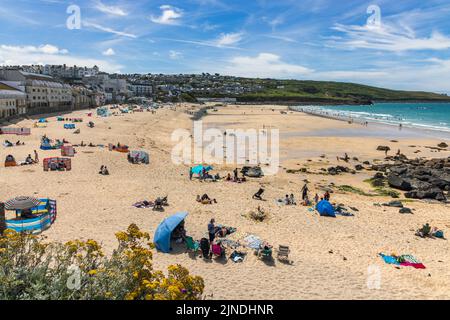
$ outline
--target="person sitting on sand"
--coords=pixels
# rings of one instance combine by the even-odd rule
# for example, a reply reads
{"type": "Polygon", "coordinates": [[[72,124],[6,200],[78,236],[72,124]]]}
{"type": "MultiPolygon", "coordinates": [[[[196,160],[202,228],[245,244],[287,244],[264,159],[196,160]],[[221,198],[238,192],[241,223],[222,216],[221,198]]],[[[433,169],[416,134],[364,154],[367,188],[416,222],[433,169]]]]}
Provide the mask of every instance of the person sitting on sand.
{"type": "Polygon", "coordinates": [[[315,204],[317,204],[319,201],[319,197],[317,193],[316,192],[314,199],[315,204]]]}
{"type": "Polygon", "coordinates": [[[291,203],[289,197],[289,195],[286,195],[284,200],[284,204],[286,205],[290,205],[291,203]]]}
{"type": "Polygon", "coordinates": [[[211,199],[206,193],[200,198],[200,202],[203,204],[208,204],[217,203],[216,199],[211,199]]]}
{"type": "Polygon", "coordinates": [[[291,205],[297,205],[293,194],[291,192],[289,199],[291,205]]]}
{"type": "Polygon", "coordinates": [[[326,191],[323,198],[327,201],[331,200],[330,199],[330,195],[329,191],[326,191]]]}
{"type": "Polygon", "coordinates": [[[310,206],[311,204],[311,200],[310,202],[309,198],[307,194],[302,203],[303,206],[310,206]]]}
{"type": "Polygon", "coordinates": [[[228,229],[226,227],[222,227],[218,229],[216,233],[216,236],[219,237],[223,238],[227,236],[228,234],[228,229]]]}
{"type": "Polygon", "coordinates": [[[25,164],[30,165],[34,164],[34,160],[32,158],[30,154],[29,153],[25,160],[25,164]]]}
{"type": "Polygon", "coordinates": [[[226,179],[226,181],[231,181],[232,180],[231,175],[232,174],[228,173],[226,179]]]}

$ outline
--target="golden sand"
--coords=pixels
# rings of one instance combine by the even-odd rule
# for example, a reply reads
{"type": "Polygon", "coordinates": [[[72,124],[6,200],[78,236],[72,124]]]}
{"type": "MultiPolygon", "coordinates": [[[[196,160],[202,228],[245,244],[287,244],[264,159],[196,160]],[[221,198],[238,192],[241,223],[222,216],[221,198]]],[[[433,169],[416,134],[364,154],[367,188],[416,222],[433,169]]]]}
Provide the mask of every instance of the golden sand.
{"type": "MultiPolygon", "coordinates": [[[[58,218],[45,234],[50,240],[65,241],[76,238],[99,240],[109,252],[116,244],[114,233],[134,223],[152,235],[163,218],[179,211],[189,212],[186,222],[187,233],[198,240],[206,234],[208,221],[213,217],[221,224],[236,227],[238,232],[230,237],[237,240],[253,233],[274,245],[289,245],[292,265],[275,261],[272,265],[259,260],[250,251],[243,263],[207,261],[179,250],[171,254],[154,253],[155,268],[162,269],[171,264],[181,263],[193,273],[204,277],[206,286],[205,294],[216,299],[450,299],[450,247],[447,240],[420,239],[413,232],[427,222],[442,229],[446,235],[450,230],[450,208],[443,204],[433,204],[417,201],[406,204],[415,211],[413,215],[401,215],[396,208],[377,207],[373,204],[385,202],[390,198],[361,196],[350,193],[333,193],[331,201],[356,207],[359,211],[354,217],[323,218],[301,206],[277,206],[275,200],[293,192],[298,201],[304,178],[309,180],[312,193],[319,192],[318,184],[353,185],[369,192],[371,187],[363,181],[374,173],[365,171],[352,175],[330,176],[314,174],[288,174],[286,170],[306,167],[314,171],[337,164],[336,156],[342,156],[345,152],[361,161],[383,159],[384,153],[375,150],[378,145],[389,145],[394,152],[399,149],[410,158],[418,155],[413,152],[420,149],[422,157],[448,157],[448,152],[435,153],[423,146],[436,146],[439,140],[404,136],[399,132],[398,142],[379,136],[324,136],[327,130],[361,130],[360,125],[315,117],[299,113],[280,114],[280,107],[266,106],[235,106],[220,108],[203,119],[208,127],[231,128],[280,129],[282,164],[278,174],[240,184],[225,182],[208,183],[188,180],[188,166],[171,164],[171,133],[178,128],[191,129],[192,123],[183,106],[176,110],[160,109],[154,114],[146,112],[106,118],[86,117],[86,111],[78,111],[63,117],[83,117],[84,123],[76,123],[82,134],[76,135],[51,116],[47,128],[32,128],[32,135],[26,137],[0,136],[13,142],[19,139],[25,142],[25,146],[0,149],[1,160],[11,153],[20,161],[37,149],[40,158],[60,155],[60,150],[46,151],[39,150],[40,137],[44,134],[53,139],[65,139],[74,144],[84,143],[105,144],[118,142],[150,152],[150,166],[128,164],[125,154],[98,147],[78,147],[70,172],[44,172],[41,165],[8,168],[0,167],[0,200],[22,195],[52,198],[58,200],[58,218]],[[386,264],[376,255],[381,252],[413,255],[426,265],[427,269],[397,268],[386,264]],[[163,212],[133,208],[132,204],[141,200],[151,200],[167,194],[170,206],[163,212]],[[381,289],[369,289],[367,283],[369,266],[378,266],[381,277],[381,289]],[[259,205],[269,212],[269,219],[261,223],[254,222],[244,215],[259,205]],[[205,206],[195,202],[195,196],[206,192],[219,203],[205,206]],[[263,203],[251,199],[261,184],[266,190],[263,203]],[[107,165],[111,176],[100,176],[98,172],[101,165],[107,165]],[[86,124],[90,119],[97,125],[91,129],[86,124]]],[[[23,120],[13,126],[32,127],[34,120],[23,120]]],[[[232,169],[219,166],[217,171],[223,176],[232,169]]]]}

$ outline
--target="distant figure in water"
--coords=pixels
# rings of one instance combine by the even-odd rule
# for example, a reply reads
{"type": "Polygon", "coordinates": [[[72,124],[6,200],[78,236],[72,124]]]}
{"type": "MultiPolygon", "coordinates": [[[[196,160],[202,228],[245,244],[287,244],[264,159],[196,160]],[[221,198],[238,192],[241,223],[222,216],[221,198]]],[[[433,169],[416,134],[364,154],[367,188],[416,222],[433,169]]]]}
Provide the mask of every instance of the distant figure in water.
{"type": "Polygon", "coordinates": [[[399,126],[399,130],[402,130],[402,124],[400,122],[399,126]]]}

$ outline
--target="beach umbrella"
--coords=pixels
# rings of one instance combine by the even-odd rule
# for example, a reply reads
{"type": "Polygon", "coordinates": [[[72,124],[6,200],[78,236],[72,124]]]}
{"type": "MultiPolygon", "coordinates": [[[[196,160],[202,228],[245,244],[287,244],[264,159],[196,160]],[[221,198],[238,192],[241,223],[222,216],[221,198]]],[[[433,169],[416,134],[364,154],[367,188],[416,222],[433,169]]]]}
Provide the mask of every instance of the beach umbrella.
{"type": "Polygon", "coordinates": [[[8,210],[23,210],[32,208],[37,206],[40,204],[40,200],[32,197],[23,196],[19,196],[9,200],[5,202],[5,209],[8,210]]]}
{"type": "Polygon", "coordinates": [[[166,253],[170,253],[170,246],[171,234],[176,227],[185,219],[188,214],[187,212],[179,212],[163,220],[157,228],[154,237],[154,243],[157,249],[162,252],[166,253]]]}
{"type": "Polygon", "coordinates": [[[213,167],[211,166],[207,166],[199,165],[195,167],[192,170],[193,174],[199,174],[203,171],[203,167],[204,168],[206,172],[207,172],[213,169],[213,167]]]}

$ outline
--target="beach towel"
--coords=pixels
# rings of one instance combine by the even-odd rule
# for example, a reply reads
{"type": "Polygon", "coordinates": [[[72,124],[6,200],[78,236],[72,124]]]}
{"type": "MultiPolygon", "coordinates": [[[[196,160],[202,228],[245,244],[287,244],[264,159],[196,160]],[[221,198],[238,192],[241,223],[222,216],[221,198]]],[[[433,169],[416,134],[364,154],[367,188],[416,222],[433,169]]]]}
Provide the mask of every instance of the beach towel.
{"type": "Polygon", "coordinates": [[[133,206],[137,208],[150,208],[154,206],[154,203],[153,202],[144,200],[145,201],[136,202],[136,203],[131,206],[133,206]]]}
{"type": "Polygon", "coordinates": [[[395,257],[391,256],[387,256],[383,254],[380,253],[380,255],[383,259],[386,262],[384,263],[398,265],[400,264],[395,257]]]}
{"type": "Polygon", "coordinates": [[[244,239],[248,246],[249,247],[256,250],[260,248],[262,244],[262,240],[257,236],[253,235],[250,235],[245,238],[244,239]]]}
{"type": "Polygon", "coordinates": [[[395,256],[388,256],[380,253],[380,255],[387,264],[391,264],[403,266],[408,266],[413,267],[416,269],[426,269],[425,265],[424,265],[413,256],[411,255],[402,255],[397,257],[395,256]]]}

